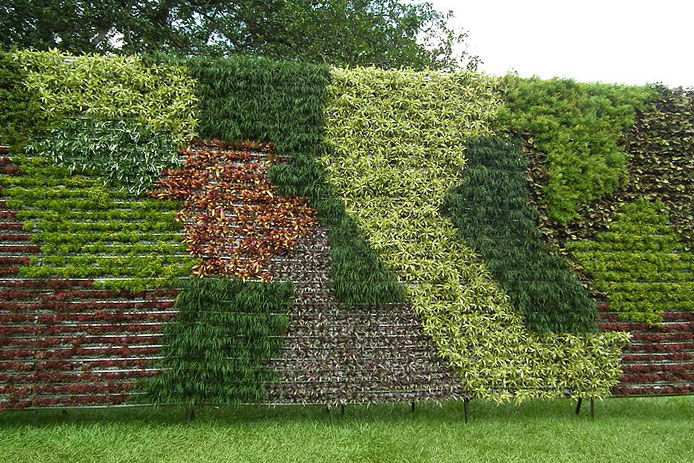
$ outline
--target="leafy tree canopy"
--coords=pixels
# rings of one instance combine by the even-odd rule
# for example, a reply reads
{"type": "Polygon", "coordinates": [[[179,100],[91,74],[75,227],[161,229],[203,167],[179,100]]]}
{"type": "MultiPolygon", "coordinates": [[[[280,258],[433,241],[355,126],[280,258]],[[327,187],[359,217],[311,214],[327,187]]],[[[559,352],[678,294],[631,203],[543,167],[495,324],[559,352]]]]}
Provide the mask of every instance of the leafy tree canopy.
{"type": "Polygon", "coordinates": [[[479,59],[462,51],[467,34],[455,31],[449,23],[451,13],[438,12],[430,3],[414,3],[407,0],[247,0],[231,2],[224,0],[5,0],[0,7],[0,46],[42,49],[55,48],[76,53],[98,52],[139,53],[162,51],[191,55],[204,54],[222,55],[245,54],[277,59],[328,63],[341,66],[356,65],[373,65],[383,68],[399,67],[452,69],[465,65],[474,69],[479,59]]]}

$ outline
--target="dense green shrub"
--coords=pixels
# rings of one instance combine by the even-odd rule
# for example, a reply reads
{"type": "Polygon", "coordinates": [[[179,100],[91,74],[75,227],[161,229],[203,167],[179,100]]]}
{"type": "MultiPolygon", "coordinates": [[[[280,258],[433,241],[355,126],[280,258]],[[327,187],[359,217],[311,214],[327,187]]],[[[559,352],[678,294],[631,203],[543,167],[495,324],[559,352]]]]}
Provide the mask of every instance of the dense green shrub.
{"type": "Polygon", "coordinates": [[[278,355],[283,344],[283,336],[289,321],[289,312],[292,303],[293,289],[290,283],[245,283],[238,280],[201,278],[188,279],[174,306],[180,312],[175,320],[165,326],[162,359],[159,364],[164,373],[143,383],[144,401],[160,404],[189,404],[231,405],[262,402],[265,396],[265,383],[276,379],[276,374],[269,368],[268,361],[278,355]]]}
{"type": "Polygon", "coordinates": [[[42,254],[31,257],[29,264],[19,269],[22,276],[32,278],[96,278],[98,286],[136,291],[178,285],[181,277],[189,276],[193,261],[186,253],[186,246],[182,241],[181,226],[175,219],[172,209],[178,209],[176,203],[153,200],[136,200],[130,193],[104,187],[99,177],[85,175],[75,178],[69,168],[55,166],[44,157],[16,157],[21,170],[19,175],[3,178],[3,194],[9,207],[18,211],[17,218],[25,221],[25,230],[31,233],[33,242],[41,245],[42,254]],[[43,187],[30,179],[42,181],[53,186],[43,187]],[[74,181],[79,181],[79,187],[74,187],[74,181]]]}
{"type": "Polygon", "coordinates": [[[13,55],[27,73],[24,83],[27,89],[39,98],[42,112],[53,127],[61,124],[64,118],[82,115],[104,120],[133,120],[141,127],[170,136],[176,144],[185,144],[194,137],[196,125],[195,114],[195,83],[187,74],[184,67],[167,65],[146,65],[137,57],[92,55],[74,56],[54,50],[47,52],[20,51],[13,55]]]}
{"type": "Polygon", "coordinates": [[[499,127],[529,135],[532,143],[540,150],[547,154],[548,182],[544,189],[544,200],[547,204],[550,217],[564,224],[581,215],[581,207],[588,202],[613,193],[627,181],[627,167],[628,157],[621,146],[624,138],[624,132],[634,123],[635,111],[654,98],[654,92],[649,88],[599,84],[587,84],[557,79],[545,81],[536,78],[526,79],[508,75],[505,79],[506,103],[499,113],[499,127]]]}
{"type": "Polygon", "coordinates": [[[325,180],[325,171],[317,160],[327,149],[323,142],[323,119],[327,96],[326,88],[330,81],[330,72],[328,67],[294,63],[275,62],[261,59],[236,57],[225,59],[196,58],[188,61],[189,72],[198,82],[198,95],[200,102],[200,133],[206,138],[219,138],[231,141],[253,140],[275,142],[278,157],[290,158],[289,164],[273,166],[268,174],[283,195],[308,197],[310,206],[317,210],[320,222],[327,229],[331,247],[333,286],[334,293],[340,301],[350,304],[367,304],[374,305],[402,300],[403,291],[393,275],[387,271],[364,241],[353,220],[346,214],[343,202],[333,194],[325,180]]]}
{"type": "Polygon", "coordinates": [[[652,203],[645,199],[623,206],[616,221],[611,224],[608,231],[598,234],[595,240],[570,243],[568,247],[594,280],[598,290],[606,292],[610,308],[618,313],[621,319],[654,324],[660,324],[663,312],[671,310],[694,310],[694,252],[688,250],[668,224],[662,203],[652,203]]]}
{"type": "Polygon", "coordinates": [[[159,133],[146,126],[142,127],[131,121],[102,121],[89,118],[66,119],[59,127],[50,130],[45,138],[28,146],[27,153],[44,155],[55,165],[69,167],[72,172],[92,171],[103,178],[105,184],[116,185],[126,188],[131,193],[139,194],[150,189],[160,178],[164,169],[182,165],[183,159],[178,154],[173,140],[169,137],[159,133]]]}
{"type": "Polygon", "coordinates": [[[452,221],[440,214],[445,195],[459,183],[459,175],[465,165],[465,143],[470,137],[491,134],[490,124],[501,102],[496,80],[480,75],[401,71],[388,72],[375,69],[334,70],[326,126],[326,137],[333,150],[322,158],[331,183],[379,255],[407,286],[408,299],[422,318],[424,329],[461,378],[463,391],[470,395],[499,401],[561,396],[566,393],[584,397],[606,395],[619,378],[620,347],[627,337],[623,333],[537,336],[528,331],[508,301],[508,297],[494,281],[473,251],[459,239],[452,221]]]}
{"type": "Polygon", "coordinates": [[[42,128],[45,123],[43,112],[36,95],[29,91],[24,84],[27,73],[15,59],[12,54],[0,51],[0,145],[12,145],[14,150],[20,150],[27,141],[28,137],[42,128]]]}
{"type": "Polygon", "coordinates": [[[596,305],[576,278],[567,262],[549,252],[536,227],[538,212],[528,203],[527,157],[522,153],[520,143],[503,138],[471,139],[466,150],[467,162],[461,185],[449,195],[446,207],[448,214],[465,242],[469,243],[482,258],[494,277],[509,296],[514,308],[523,316],[528,327],[538,333],[554,332],[558,333],[595,331],[596,305]]]}

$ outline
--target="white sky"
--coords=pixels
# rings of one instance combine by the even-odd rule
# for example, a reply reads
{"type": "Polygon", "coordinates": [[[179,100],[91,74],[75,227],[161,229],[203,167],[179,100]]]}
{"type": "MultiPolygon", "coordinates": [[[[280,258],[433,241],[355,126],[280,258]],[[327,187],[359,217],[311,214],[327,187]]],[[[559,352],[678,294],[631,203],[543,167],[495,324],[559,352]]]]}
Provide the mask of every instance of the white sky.
{"type": "Polygon", "coordinates": [[[480,56],[484,63],[480,69],[491,74],[502,75],[513,69],[523,76],[537,75],[543,78],[566,77],[588,82],[598,81],[616,83],[640,84],[662,82],[672,86],[694,86],[694,0],[583,0],[579,1],[557,0],[429,0],[437,10],[454,11],[453,25],[469,31],[469,51],[480,56]]]}

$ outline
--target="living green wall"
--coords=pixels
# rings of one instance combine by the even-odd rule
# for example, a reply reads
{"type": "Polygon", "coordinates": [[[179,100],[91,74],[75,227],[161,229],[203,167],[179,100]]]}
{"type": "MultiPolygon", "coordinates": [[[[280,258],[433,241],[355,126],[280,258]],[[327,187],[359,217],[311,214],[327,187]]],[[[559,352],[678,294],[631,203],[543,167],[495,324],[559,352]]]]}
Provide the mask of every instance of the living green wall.
{"type": "Polygon", "coordinates": [[[621,333],[599,334],[555,334],[538,336],[528,330],[506,294],[468,243],[460,240],[451,219],[442,215],[445,194],[460,183],[460,174],[466,166],[465,144],[469,137],[492,134],[492,122],[502,103],[498,80],[472,73],[450,74],[433,72],[385,71],[370,69],[334,70],[330,104],[327,109],[326,136],[333,153],[321,157],[335,193],[343,198],[348,209],[376,252],[406,285],[408,300],[422,317],[425,331],[461,378],[464,391],[472,396],[500,401],[539,397],[557,397],[568,393],[574,396],[605,396],[619,377],[620,347],[627,338],[621,333]]]}
{"type": "Polygon", "coordinates": [[[528,201],[529,192],[527,175],[528,159],[521,150],[521,142],[500,137],[469,140],[466,152],[467,160],[460,185],[449,194],[446,203],[447,214],[457,229],[462,240],[470,245],[485,263],[496,280],[508,295],[513,306],[523,317],[527,328],[539,333],[591,332],[596,330],[596,305],[586,290],[581,286],[568,261],[551,253],[542,239],[537,227],[538,212],[528,201]]]}
{"type": "Polygon", "coordinates": [[[283,343],[283,336],[288,323],[293,291],[290,283],[245,283],[238,280],[209,278],[194,278],[186,281],[175,305],[179,313],[176,319],[165,327],[162,358],[157,365],[164,373],[142,384],[143,402],[159,404],[216,405],[236,405],[242,403],[262,403],[265,397],[267,383],[277,379],[268,362],[272,358],[278,356],[283,343]]]}
{"type": "Polygon", "coordinates": [[[619,215],[607,231],[598,234],[594,240],[570,243],[568,247],[594,281],[597,289],[606,293],[610,308],[618,313],[621,319],[656,325],[661,324],[663,313],[667,311],[694,311],[694,255],[671,228],[662,203],[653,203],[644,199],[622,206],[619,215]]]}
{"type": "Polygon", "coordinates": [[[18,211],[16,217],[24,222],[24,233],[31,233],[31,242],[41,246],[41,254],[30,258],[29,263],[20,269],[20,275],[27,278],[97,279],[97,286],[138,291],[159,287],[177,286],[181,279],[189,275],[194,260],[186,255],[186,246],[182,241],[181,227],[172,212],[178,205],[174,202],[137,198],[129,192],[103,186],[99,177],[88,173],[76,176],[67,167],[58,167],[43,157],[17,158],[20,170],[18,175],[0,178],[7,206],[18,211]]]}
{"type": "Polygon", "coordinates": [[[277,62],[254,58],[235,57],[226,59],[193,59],[186,62],[190,73],[199,82],[198,93],[200,112],[200,134],[208,138],[220,138],[229,141],[253,140],[275,142],[277,156],[292,159],[288,164],[273,166],[268,174],[282,194],[308,198],[310,206],[317,211],[322,225],[327,229],[331,248],[333,291],[339,300],[349,305],[358,304],[375,305],[402,300],[403,290],[392,274],[382,264],[364,240],[352,218],[346,213],[343,202],[329,189],[323,167],[316,160],[330,149],[324,142],[324,115],[331,75],[329,67],[297,63],[277,62]]]}
{"type": "Polygon", "coordinates": [[[176,144],[185,144],[194,138],[196,126],[196,102],[195,93],[196,83],[188,75],[185,68],[180,66],[147,64],[137,57],[122,56],[89,55],[75,56],[54,50],[46,52],[18,51],[12,55],[26,74],[23,83],[24,88],[37,97],[49,127],[59,126],[65,118],[79,116],[112,121],[132,120],[140,126],[170,136],[176,144]]]}

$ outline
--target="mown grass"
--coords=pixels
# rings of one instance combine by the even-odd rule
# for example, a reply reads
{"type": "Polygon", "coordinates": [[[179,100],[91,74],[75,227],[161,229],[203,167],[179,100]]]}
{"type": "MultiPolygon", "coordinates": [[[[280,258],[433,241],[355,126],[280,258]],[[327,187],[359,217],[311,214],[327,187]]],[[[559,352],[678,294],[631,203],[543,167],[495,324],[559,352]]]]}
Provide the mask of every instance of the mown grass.
{"type": "Polygon", "coordinates": [[[651,399],[613,399],[596,402],[596,419],[590,420],[587,406],[579,417],[573,415],[574,403],[567,401],[532,401],[519,406],[497,406],[481,402],[471,402],[471,422],[463,424],[461,403],[420,404],[412,414],[407,404],[347,408],[344,417],[335,409],[329,417],[322,408],[244,408],[236,410],[200,410],[194,423],[186,423],[184,411],[176,408],[93,411],[70,411],[65,415],[58,411],[0,413],[0,463],[76,462],[124,463],[131,462],[352,462],[630,462],[694,462],[694,397],[651,399]]]}

